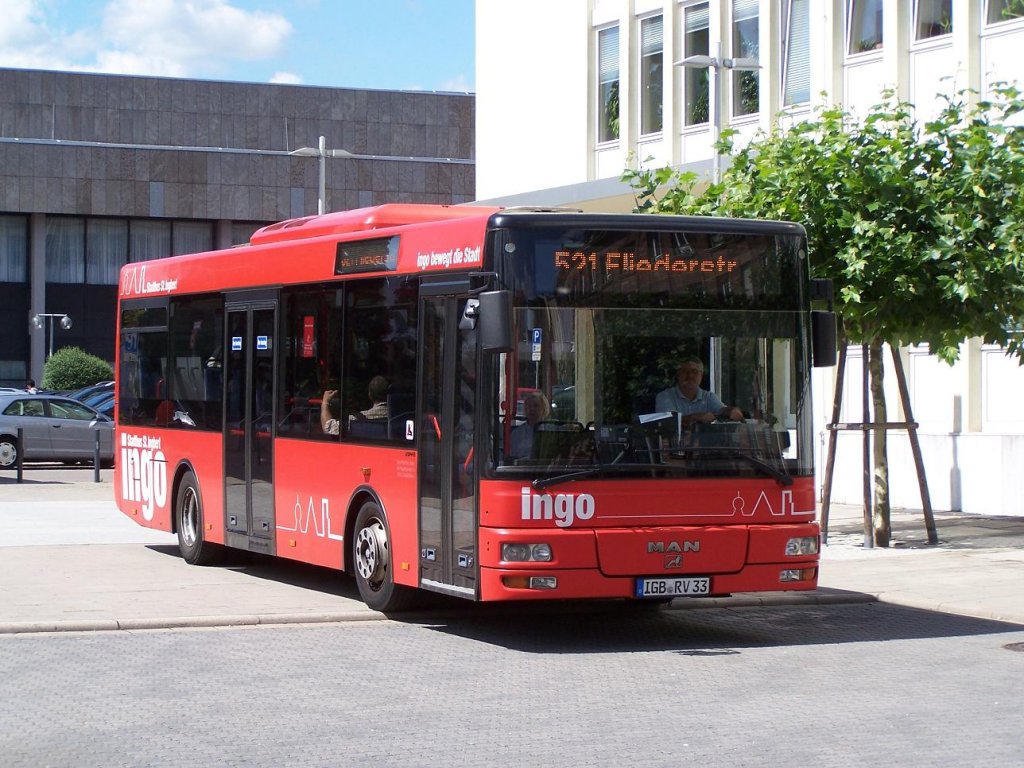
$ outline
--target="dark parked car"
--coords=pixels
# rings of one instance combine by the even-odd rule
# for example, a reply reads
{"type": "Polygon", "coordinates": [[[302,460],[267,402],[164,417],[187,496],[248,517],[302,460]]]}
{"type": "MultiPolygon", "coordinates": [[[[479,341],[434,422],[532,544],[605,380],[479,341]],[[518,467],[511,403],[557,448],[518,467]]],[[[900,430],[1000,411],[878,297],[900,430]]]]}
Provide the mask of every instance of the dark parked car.
{"type": "Polygon", "coordinates": [[[96,410],[70,398],[44,394],[0,394],[0,468],[14,466],[20,451],[24,461],[60,461],[64,462],[89,461],[93,458],[96,434],[100,434],[100,456],[102,464],[113,464],[113,421],[96,410]],[[23,445],[19,445],[17,437],[19,427],[23,428],[23,445]]]}
{"type": "Polygon", "coordinates": [[[85,403],[89,398],[102,393],[113,393],[114,381],[105,381],[87,386],[74,391],[67,394],[68,397],[85,403]]]}

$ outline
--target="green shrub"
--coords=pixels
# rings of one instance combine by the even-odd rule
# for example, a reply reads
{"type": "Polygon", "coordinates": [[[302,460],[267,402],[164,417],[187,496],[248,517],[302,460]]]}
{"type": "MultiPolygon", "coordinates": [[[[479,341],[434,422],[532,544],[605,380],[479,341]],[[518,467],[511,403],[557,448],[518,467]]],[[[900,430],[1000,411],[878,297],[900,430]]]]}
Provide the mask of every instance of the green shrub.
{"type": "Polygon", "coordinates": [[[44,364],[42,388],[53,390],[73,390],[96,383],[114,379],[112,366],[98,357],[88,353],[77,347],[65,347],[54,353],[44,364]]]}

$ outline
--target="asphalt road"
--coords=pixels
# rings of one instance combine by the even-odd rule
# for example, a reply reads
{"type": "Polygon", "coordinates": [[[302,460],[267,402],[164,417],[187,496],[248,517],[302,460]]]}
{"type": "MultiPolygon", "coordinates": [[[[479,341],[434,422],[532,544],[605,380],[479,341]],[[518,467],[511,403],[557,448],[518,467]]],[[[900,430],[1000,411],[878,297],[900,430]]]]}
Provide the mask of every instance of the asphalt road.
{"type": "Polygon", "coordinates": [[[388,621],[206,630],[168,630],[11,635],[0,637],[0,751],[5,766],[329,766],[374,765],[441,766],[756,766],[787,765],[833,766],[1018,766],[1024,763],[1020,724],[1024,654],[1006,646],[1024,643],[1024,631],[1010,625],[876,603],[870,604],[648,612],[595,610],[572,613],[476,606],[455,617],[413,623],[388,621]]]}
{"type": "MultiPolygon", "coordinates": [[[[0,636],[0,764],[7,768],[22,766],[582,766],[609,765],[678,766],[1018,766],[1024,764],[1019,714],[1024,708],[1024,626],[877,602],[665,611],[602,605],[524,606],[459,604],[457,608],[406,619],[264,626],[9,634],[0,636]]],[[[33,584],[74,576],[73,551],[133,546],[143,552],[171,553],[172,536],[142,529],[109,509],[109,485],[49,487],[50,507],[38,501],[38,488],[0,484],[4,545],[0,545],[0,597],[5,565],[17,553],[65,550],[33,584]]],[[[277,563],[268,573],[218,569],[218,575],[245,579],[256,597],[323,577],[277,563]]],[[[349,599],[343,585],[312,589],[328,600],[349,599]]]]}

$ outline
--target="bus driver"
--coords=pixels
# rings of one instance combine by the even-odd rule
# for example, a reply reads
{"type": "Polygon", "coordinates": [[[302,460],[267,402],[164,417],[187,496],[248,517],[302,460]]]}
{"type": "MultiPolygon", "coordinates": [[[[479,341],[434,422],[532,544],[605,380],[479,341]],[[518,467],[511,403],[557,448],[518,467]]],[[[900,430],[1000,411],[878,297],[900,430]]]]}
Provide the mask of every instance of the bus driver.
{"type": "Polygon", "coordinates": [[[680,361],[676,376],[676,384],[658,393],[656,400],[656,410],[660,412],[674,412],[681,415],[681,424],[710,423],[720,418],[739,422],[744,418],[741,410],[733,406],[726,406],[716,394],[700,387],[704,372],[703,362],[697,356],[687,356],[680,361]]]}

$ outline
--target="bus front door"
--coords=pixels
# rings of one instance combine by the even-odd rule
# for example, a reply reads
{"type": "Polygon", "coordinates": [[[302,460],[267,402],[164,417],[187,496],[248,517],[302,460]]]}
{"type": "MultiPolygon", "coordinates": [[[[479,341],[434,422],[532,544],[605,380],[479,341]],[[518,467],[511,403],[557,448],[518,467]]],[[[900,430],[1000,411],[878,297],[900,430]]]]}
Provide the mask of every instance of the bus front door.
{"type": "Polygon", "coordinates": [[[227,308],[225,369],[224,450],[224,502],[227,544],[239,548],[274,554],[273,441],[275,399],[273,395],[275,340],[275,302],[269,299],[255,300],[251,298],[234,301],[229,298],[227,308]]]}
{"type": "Polygon", "coordinates": [[[476,331],[459,328],[467,297],[425,295],[430,289],[424,284],[421,288],[421,364],[419,401],[422,405],[423,421],[420,425],[419,501],[420,581],[424,588],[470,598],[477,598],[477,505],[473,442],[475,414],[476,331]]]}

